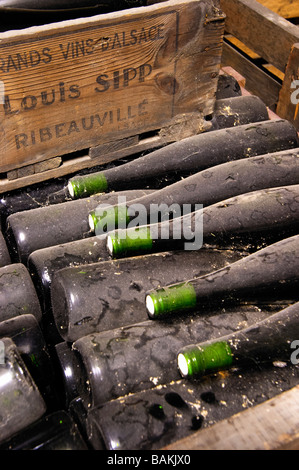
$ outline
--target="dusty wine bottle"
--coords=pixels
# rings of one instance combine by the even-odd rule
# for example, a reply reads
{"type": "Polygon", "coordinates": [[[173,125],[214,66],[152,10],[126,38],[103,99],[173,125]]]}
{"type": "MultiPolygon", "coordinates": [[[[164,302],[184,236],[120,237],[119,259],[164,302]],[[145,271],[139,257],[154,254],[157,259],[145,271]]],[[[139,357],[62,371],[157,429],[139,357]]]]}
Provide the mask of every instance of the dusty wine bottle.
{"type": "Polygon", "coordinates": [[[4,230],[6,225],[6,220],[8,216],[14,213],[33,209],[47,205],[65,201],[70,199],[65,189],[65,179],[57,180],[44,181],[43,184],[38,184],[1,194],[0,203],[0,219],[2,230],[4,230]]]}
{"type": "Polygon", "coordinates": [[[251,123],[260,122],[269,120],[269,114],[266,106],[260,98],[254,95],[244,95],[244,96],[225,98],[216,100],[212,120],[211,119],[212,126],[212,130],[230,128],[251,123]]]}
{"type": "MultiPolygon", "coordinates": [[[[118,2],[114,2],[113,0],[103,0],[99,1],[95,0],[60,0],[45,0],[42,4],[37,0],[0,0],[0,9],[10,8],[8,9],[33,10],[43,11],[47,12],[53,10],[59,11],[60,10],[67,10],[80,9],[84,11],[87,7],[91,7],[98,8],[106,5],[108,6],[113,5],[119,3],[120,5],[123,4],[131,5],[141,3],[136,0],[126,0],[118,2]]],[[[145,2],[141,2],[144,4],[145,2]]]]}
{"type": "Polygon", "coordinates": [[[144,222],[151,224],[153,220],[158,220],[160,212],[169,205],[170,212],[169,217],[173,217],[181,214],[183,204],[190,204],[194,211],[197,203],[206,206],[234,196],[256,190],[274,187],[299,184],[299,148],[285,151],[223,163],[197,173],[180,181],[165,187],[150,194],[126,203],[116,205],[105,209],[100,206],[89,213],[89,223],[90,229],[100,236],[110,226],[112,230],[118,227],[118,221],[123,226],[128,225],[130,221],[136,217],[135,211],[144,213],[144,222]]]}
{"type": "MultiPolygon", "coordinates": [[[[177,351],[185,344],[190,344],[195,339],[197,343],[201,337],[204,341],[217,327],[206,329],[206,322],[207,316],[213,325],[220,313],[215,309],[205,313],[205,318],[193,315],[177,318],[170,322],[157,322],[147,321],[102,332],[86,335],[73,342],[71,347],[66,343],[61,343],[56,346],[58,357],[62,357],[62,368],[64,375],[65,388],[68,392],[70,398],[74,398],[74,390],[79,391],[83,373],[86,381],[90,395],[91,406],[97,406],[119,397],[134,393],[176,380],[180,378],[176,365],[177,351]],[[74,388],[74,380],[77,376],[78,385],[74,388]],[[81,376],[75,373],[81,370],[81,376]],[[69,352],[65,352],[69,346],[69,352]],[[188,338],[193,340],[188,342],[188,338]],[[71,358],[72,353],[75,357],[71,358]]],[[[238,327],[240,322],[249,324],[255,320],[269,316],[267,312],[256,312],[248,306],[239,307],[225,310],[225,318],[218,325],[218,334],[227,334],[228,329],[234,332],[238,327]]]]}
{"type": "Polygon", "coordinates": [[[20,263],[14,263],[0,268],[0,322],[23,314],[32,314],[40,323],[42,315],[41,308],[38,297],[29,273],[25,266],[20,263]]]}
{"type": "Polygon", "coordinates": [[[246,237],[250,234],[262,233],[267,239],[286,227],[291,233],[293,229],[297,233],[299,218],[299,185],[289,185],[291,186],[277,187],[254,191],[232,197],[190,213],[170,220],[165,220],[160,223],[129,227],[125,229],[118,229],[107,234],[107,249],[114,258],[126,257],[143,253],[157,252],[165,250],[165,245],[170,250],[182,249],[191,250],[200,249],[203,243],[219,238],[240,234],[246,237]]]}
{"type": "Polygon", "coordinates": [[[87,0],[89,1],[74,0],[70,1],[64,0],[60,2],[56,0],[49,0],[41,2],[34,0],[0,0],[0,11],[2,18],[2,24],[0,28],[1,31],[6,31],[10,29],[16,29],[72,19],[102,14],[119,10],[123,10],[135,7],[146,6],[151,1],[143,0],[87,0]]]}
{"type": "Polygon", "coordinates": [[[71,201],[34,209],[13,214],[7,218],[6,238],[12,256],[15,262],[27,264],[28,256],[34,251],[42,248],[80,239],[91,235],[88,222],[88,215],[91,210],[101,204],[114,204],[120,195],[131,199],[147,194],[147,190],[138,190],[136,191],[127,191],[116,193],[97,195],[77,201],[71,201]]]}
{"type": "Polygon", "coordinates": [[[72,198],[86,197],[94,193],[110,191],[114,189],[119,190],[123,188],[141,188],[152,180],[157,181],[174,176],[178,180],[183,176],[189,176],[203,169],[228,161],[298,147],[298,136],[295,128],[288,121],[277,119],[235,127],[230,129],[222,129],[193,136],[166,146],[137,159],[117,167],[83,176],[75,176],[68,181],[68,190],[72,198]]]}
{"type": "Polygon", "coordinates": [[[103,261],[107,261],[111,259],[107,251],[105,239],[93,236],[88,238],[49,247],[34,251],[28,258],[28,268],[42,307],[44,313],[51,309],[50,296],[50,291],[51,285],[55,272],[67,267],[96,263],[103,261]]]}
{"type": "Polygon", "coordinates": [[[47,415],[43,417],[0,445],[0,450],[73,450],[88,450],[88,446],[84,440],[70,414],[63,410],[59,410],[47,415]]]}
{"type": "Polygon", "coordinates": [[[269,114],[266,106],[260,98],[254,95],[243,95],[245,96],[229,97],[216,100],[212,115],[205,117],[205,124],[203,132],[210,132],[216,130],[228,128],[257,122],[261,122],[269,120],[269,114]]]}
{"type": "Polygon", "coordinates": [[[220,73],[220,74],[218,78],[218,82],[216,94],[216,100],[241,96],[242,95],[242,91],[240,86],[236,78],[231,75],[223,73],[220,73]]]}
{"type": "Polygon", "coordinates": [[[255,324],[243,329],[227,335],[223,336],[211,341],[199,342],[195,344],[191,344],[180,349],[177,356],[177,365],[181,375],[190,378],[199,376],[218,369],[224,369],[230,367],[243,367],[254,364],[269,363],[276,361],[290,361],[292,354],[292,344],[298,341],[299,329],[299,302],[296,303],[282,310],[255,324]]]}
{"type": "Polygon", "coordinates": [[[48,411],[58,406],[60,399],[56,391],[55,385],[58,381],[52,362],[49,351],[39,324],[36,319],[32,314],[24,314],[19,316],[0,322],[0,337],[8,337],[14,342],[24,362],[40,392],[47,406],[48,411]]]}
{"type": "Polygon", "coordinates": [[[64,340],[72,341],[89,333],[111,329],[141,321],[147,319],[144,309],[144,298],[146,291],[154,286],[161,286],[173,279],[181,280],[189,272],[189,277],[193,277],[199,272],[204,273],[211,272],[217,266],[225,266],[233,260],[240,259],[242,253],[223,250],[203,249],[196,252],[181,251],[173,253],[169,252],[151,255],[136,257],[115,261],[109,261],[87,265],[62,269],[54,273],[51,289],[51,302],[54,319],[59,333],[64,340]]]}
{"type": "MultiPolygon", "coordinates": [[[[159,450],[172,443],[177,443],[182,439],[188,437],[197,431],[244,411],[244,407],[251,407],[263,402],[297,385],[298,379],[295,365],[290,364],[286,367],[261,366],[242,369],[242,373],[237,373],[232,369],[222,373],[206,375],[203,380],[189,380],[183,379],[132,394],[126,395],[90,409],[87,418],[87,432],[90,443],[94,449],[101,449],[103,440],[107,449],[115,451],[128,450],[159,450]]],[[[182,458],[189,457],[189,453],[177,451],[182,458]]],[[[174,450],[170,451],[174,463],[176,458],[174,450]]],[[[186,449],[186,446],[180,448],[186,449]]]]}
{"type": "Polygon", "coordinates": [[[11,264],[11,260],[10,256],[6,242],[5,238],[4,238],[2,233],[0,230],[0,267],[7,266],[5,265],[11,264]]]}
{"type": "Polygon", "coordinates": [[[186,309],[194,309],[200,304],[208,301],[213,302],[223,302],[227,300],[235,302],[241,297],[250,298],[256,298],[270,290],[270,294],[273,298],[277,296],[291,295],[291,298],[297,297],[299,276],[299,234],[272,244],[233,263],[229,266],[217,270],[212,273],[180,283],[167,286],[148,292],[145,299],[146,308],[149,318],[155,319],[186,309]]]}
{"type": "Polygon", "coordinates": [[[46,412],[46,406],[44,401],[25,364],[22,359],[16,346],[10,338],[1,338],[1,344],[4,350],[4,360],[0,365],[0,380],[1,384],[0,395],[1,421],[0,422],[0,441],[4,441],[34,422],[40,418],[46,412]]]}

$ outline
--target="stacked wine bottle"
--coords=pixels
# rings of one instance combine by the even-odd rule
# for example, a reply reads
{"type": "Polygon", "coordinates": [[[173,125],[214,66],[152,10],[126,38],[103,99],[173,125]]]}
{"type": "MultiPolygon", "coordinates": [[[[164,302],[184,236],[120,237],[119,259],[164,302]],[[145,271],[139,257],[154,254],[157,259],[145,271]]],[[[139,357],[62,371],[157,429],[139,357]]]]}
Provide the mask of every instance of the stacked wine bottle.
{"type": "Polygon", "coordinates": [[[299,141],[297,131],[288,121],[281,119],[270,120],[266,106],[256,96],[242,96],[237,82],[225,75],[220,77],[214,115],[208,121],[205,132],[140,155],[136,155],[70,176],[2,195],[0,202],[0,400],[1,407],[0,449],[149,450],[160,449],[203,428],[298,385],[299,305],[299,141]]]}

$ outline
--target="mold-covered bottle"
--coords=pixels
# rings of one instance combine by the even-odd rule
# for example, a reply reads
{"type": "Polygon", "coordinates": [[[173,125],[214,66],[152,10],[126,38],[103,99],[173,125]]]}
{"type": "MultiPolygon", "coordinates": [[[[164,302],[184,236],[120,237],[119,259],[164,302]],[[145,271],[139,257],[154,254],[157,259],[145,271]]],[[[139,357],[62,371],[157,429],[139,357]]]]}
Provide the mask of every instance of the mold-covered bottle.
{"type": "Polygon", "coordinates": [[[178,351],[177,358],[178,368],[182,377],[195,378],[220,369],[225,369],[231,367],[245,367],[251,364],[258,364],[267,363],[275,361],[288,361],[292,356],[292,346],[294,343],[293,349],[298,348],[299,326],[299,301],[284,309],[253,325],[230,334],[219,337],[210,341],[198,342],[195,344],[186,345],[178,351]]]}
{"type": "Polygon", "coordinates": [[[216,100],[221,99],[236,97],[242,96],[242,90],[237,80],[234,76],[224,73],[220,73],[219,77],[218,78],[218,82],[216,94],[216,100]]]}
{"type": "Polygon", "coordinates": [[[1,194],[0,201],[0,223],[3,231],[5,228],[6,220],[8,216],[14,213],[37,208],[60,202],[64,202],[70,199],[65,188],[65,179],[58,179],[46,181],[34,185],[13,190],[1,194]]]}
{"type": "Polygon", "coordinates": [[[88,450],[88,445],[84,440],[76,424],[70,415],[65,410],[60,410],[46,415],[33,424],[27,427],[19,433],[1,444],[0,445],[0,450],[88,450]]]}
{"type": "Polygon", "coordinates": [[[181,379],[177,366],[177,351],[192,338],[199,340],[209,338],[215,333],[217,316],[224,317],[218,321],[217,331],[219,335],[228,331],[234,332],[240,324],[251,324],[254,320],[270,316],[267,312],[255,309],[250,306],[239,306],[235,308],[227,308],[224,313],[219,309],[212,309],[206,308],[202,316],[190,315],[183,318],[177,318],[170,322],[155,322],[147,321],[84,336],[75,341],[70,348],[67,343],[61,343],[56,346],[56,351],[61,360],[65,386],[71,400],[76,394],[84,397],[87,392],[80,390],[83,375],[89,391],[91,406],[97,406],[119,397],[134,393],[176,380],[181,379]],[[206,323],[210,321],[210,326],[206,323]]]}
{"type": "Polygon", "coordinates": [[[293,149],[224,163],[197,173],[180,181],[137,199],[106,208],[99,206],[89,214],[90,227],[98,236],[110,225],[112,229],[118,228],[118,221],[123,226],[129,224],[136,216],[136,211],[145,211],[145,223],[153,223],[157,212],[168,206],[172,217],[182,214],[182,208],[184,204],[192,206],[192,210],[196,209],[196,204],[207,206],[231,197],[256,190],[289,185],[299,184],[299,149],[293,149]]]}
{"type": "Polygon", "coordinates": [[[172,175],[178,180],[183,176],[188,176],[202,170],[227,161],[289,149],[298,147],[299,140],[296,129],[288,121],[277,119],[225,129],[217,130],[196,135],[168,145],[120,166],[83,176],[73,176],[68,183],[68,190],[71,197],[76,198],[86,197],[92,194],[130,188],[141,188],[153,181],[169,179],[172,175]]]}
{"type": "Polygon", "coordinates": [[[88,215],[91,210],[101,204],[113,204],[117,201],[119,196],[127,197],[129,200],[146,194],[146,190],[138,190],[136,191],[126,191],[119,193],[97,195],[83,200],[71,201],[34,209],[13,214],[7,218],[7,228],[6,232],[7,242],[15,262],[19,262],[27,264],[28,256],[34,251],[38,249],[84,238],[91,235],[88,222],[88,215]]]}
{"type": "Polygon", "coordinates": [[[10,338],[1,338],[1,345],[4,359],[0,365],[0,380],[1,384],[0,393],[0,407],[1,411],[0,432],[0,442],[9,438],[42,417],[46,410],[46,405],[38,389],[22,359],[16,346],[10,338]]]}
{"type": "Polygon", "coordinates": [[[0,322],[23,314],[33,314],[39,323],[41,321],[42,313],[38,297],[33,283],[28,270],[22,263],[14,263],[0,268],[0,322]]]}
{"type": "Polygon", "coordinates": [[[0,30],[5,31],[12,29],[16,29],[72,19],[86,17],[136,7],[144,6],[150,3],[146,0],[101,0],[100,2],[96,0],[76,0],[68,1],[48,0],[41,3],[36,0],[1,0],[0,5],[0,10],[3,21],[0,30]]]}
{"type": "Polygon", "coordinates": [[[104,262],[81,266],[62,269],[54,274],[51,290],[52,305],[53,315],[57,329],[62,338],[67,341],[72,341],[87,334],[97,331],[102,331],[128,325],[148,319],[144,306],[145,293],[153,286],[160,286],[170,283],[172,279],[182,280],[188,272],[188,278],[194,277],[200,273],[206,273],[223,266],[230,264],[233,260],[240,259],[242,253],[232,251],[208,249],[204,249],[193,252],[184,251],[168,252],[113,261],[104,262]]]}
{"type": "MultiPolygon", "coordinates": [[[[257,405],[296,386],[298,382],[297,366],[289,361],[274,361],[267,364],[258,364],[243,368],[233,368],[207,375],[201,380],[189,380],[183,379],[136,393],[123,396],[100,405],[89,410],[87,420],[87,431],[90,443],[94,449],[101,449],[104,441],[106,449],[115,451],[122,450],[156,450],[163,449],[167,446],[189,437],[199,430],[207,428],[216,423],[242,412],[247,408],[257,405]]],[[[267,443],[261,440],[261,450],[264,450],[267,443]]],[[[189,456],[189,452],[178,453],[181,457],[189,456]]],[[[173,449],[169,451],[173,456],[173,463],[176,456],[173,449]]],[[[158,466],[159,453],[156,461],[158,466]]],[[[217,339],[217,330],[214,335],[217,339]]],[[[286,434],[288,429],[286,424],[286,434]]]]}
{"type": "Polygon", "coordinates": [[[230,128],[251,123],[258,122],[267,121],[269,118],[267,107],[259,97],[252,95],[243,95],[245,96],[226,98],[216,100],[214,110],[212,121],[212,130],[230,128]]]}
{"type": "Polygon", "coordinates": [[[172,250],[180,249],[191,250],[200,249],[203,243],[223,237],[229,240],[233,235],[241,235],[246,239],[247,234],[262,234],[269,239],[284,229],[297,232],[299,219],[299,184],[294,185],[277,187],[248,192],[216,203],[185,215],[161,222],[139,226],[134,226],[110,231],[107,235],[107,249],[114,258],[126,257],[146,253],[151,253],[165,250],[165,246],[172,250]]]}
{"type": "Polygon", "coordinates": [[[106,248],[106,239],[95,236],[88,238],[62,244],[60,244],[34,251],[28,258],[28,268],[42,307],[43,313],[48,313],[51,309],[51,305],[50,290],[54,274],[58,271],[64,268],[112,260],[106,248]]]}
{"type": "Polygon", "coordinates": [[[33,379],[39,390],[47,406],[48,411],[57,407],[60,401],[59,395],[57,392],[57,387],[60,377],[57,376],[48,347],[37,319],[31,314],[23,314],[4,321],[0,322],[0,337],[7,337],[12,339],[18,350],[33,379]]]}
{"type": "Polygon", "coordinates": [[[280,298],[298,299],[299,271],[299,235],[295,235],[265,247],[227,266],[206,275],[163,287],[147,292],[145,300],[146,311],[151,319],[155,319],[184,310],[194,309],[205,302],[223,302],[231,300],[235,302],[242,298],[258,299],[261,295],[267,298],[280,298]]]}
{"type": "Polygon", "coordinates": [[[8,248],[6,242],[6,241],[1,231],[0,232],[0,267],[7,266],[5,265],[11,264],[11,259],[8,248]]]}

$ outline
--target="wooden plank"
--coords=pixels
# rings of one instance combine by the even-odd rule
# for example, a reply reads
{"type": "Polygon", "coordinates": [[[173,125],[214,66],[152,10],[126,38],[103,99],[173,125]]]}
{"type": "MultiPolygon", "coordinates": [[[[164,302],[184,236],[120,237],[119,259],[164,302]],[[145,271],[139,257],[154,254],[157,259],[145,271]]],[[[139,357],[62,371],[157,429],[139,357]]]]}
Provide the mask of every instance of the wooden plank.
{"type": "Polygon", "coordinates": [[[165,139],[158,133],[152,137],[140,138],[136,144],[116,150],[110,153],[100,152],[98,148],[90,149],[89,154],[77,156],[74,154],[73,156],[61,157],[62,163],[58,168],[45,171],[40,173],[32,172],[28,175],[13,180],[9,180],[6,173],[0,174],[0,194],[27,186],[45,181],[54,178],[62,177],[81,170],[90,168],[131,155],[140,153],[146,150],[150,150],[161,146],[166,143],[165,139]]]}
{"type": "Polygon", "coordinates": [[[4,86],[4,103],[0,108],[0,141],[1,145],[0,168],[2,172],[50,158],[92,147],[164,127],[179,115],[188,113],[211,114],[214,105],[221,58],[221,47],[224,28],[224,16],[214,5],[212,0],[172,0],[162,3],[101,15],[15,31],[0,33],[0,65],[1,79],[4,86]]]}
{"type": "Polygon", "coordinates": [[[261,57],[260,56],[250,49],[243,43],[238,39],[231,35],[225,35],[225,39],[226,39],[228,43],[230,43],[235,46],[243,52],[251,59],[258,59],[261,57]]]}
{"type": "Polygon", "coordinates": [[[260,97],[268,107],[274,111],[278,102],[279,92],[281,87],[280,83],[275,80],[245,57],[228,44],[224,43],[223,47],[222,66],[230,66],[242,75],[246,80],[246,89],[251,93],[260,97]]]}
{"type": "Polygon", "coordinates": [[[294,18],[299,17],[299,2],[295,0],[258,0],[259,3],[272,10],[272,11],[285,18],[294,18]]]}
{"type": "Polygon", "coordinates": [[[283,82],[284,78],[285,78],[285,74],[279,70],[271,64],[263,64],[263,68],[264,68],[274,75],[283,82]]]}
{"type": "Polygon", "coordinates": [[[220,0],[221,8],[227,14],[226,23],[226,31],[235,36],[263,58],[269,63],[277,67],[280,71],[284,72],[287,63],[291,48],[294,43],[299,42],[299,27],[293,24],[254,0],[220,0]]]}
{"type": "Polygon", "coordinates": [[[277,114],[281,117],[286,119],[293,123],[295,127],[299,130],[299,43],[297,43],[292,48],[287,67],[285,77],[279,96],[279,101],[277,107],[277,114]]]}
{"type": "Polygon", "coordinates": [[[7,172],[7,176],[8,180],[13,180],[19,178],[21,178],[32,175],[36,173],[40,173],[43,172],[59,167],[62,161],[61,157],[55,157],[48,160],[31,165],[26,166],[7,172]]]}
{"type": "Polygon", "coordinates": [[[161,450],[292,450],[299,450],[299,385],[267,401],[239,413],[229,418],[219,422],[188,437],[166,447],[161,450]]]}

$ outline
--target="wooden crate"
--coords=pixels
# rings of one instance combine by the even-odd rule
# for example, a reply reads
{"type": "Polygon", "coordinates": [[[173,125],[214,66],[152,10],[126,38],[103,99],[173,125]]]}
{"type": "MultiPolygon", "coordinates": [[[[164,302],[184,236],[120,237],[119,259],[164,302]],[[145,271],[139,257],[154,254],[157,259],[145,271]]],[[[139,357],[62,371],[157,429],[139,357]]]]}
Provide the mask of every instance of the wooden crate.
{"type": "Polygon", "coordinates": [[[221,7],[227,17],[225,28],[226,32],[224,41],[222,65],[232,67],[246,78],[246,86],[249,91],[258,96],[274,111],[281,117],[290,120],[299,129],[298,103],[299,99],[299,56],[298,52],[299,34],[299,27],[291,22],[290,18],[299,19],[299,3],[288,0],[281,0],[277,2],[273,0],[221,0],[221,7]],[[286,18],[279,15],[284,14],[286,18]]]}
{"type": "Polygon", "coordinates": [[[201,131],[205,123],[204,117],[211,114],[213,110],[221,60],[224,17],[220,9],[215,7],[213,0],[172,0],[144,7],[15,31],[0,34],[0,62],[2,94],[0,137],[1,141],[0,174],[2,172],[2,192],[39,181],[110,161],[125,155],[183,138],[201,131]],[[73,154],[86,149],[84,157],[73,154]],[[11,182],[23,179],[15,184],[11,182]]]}

